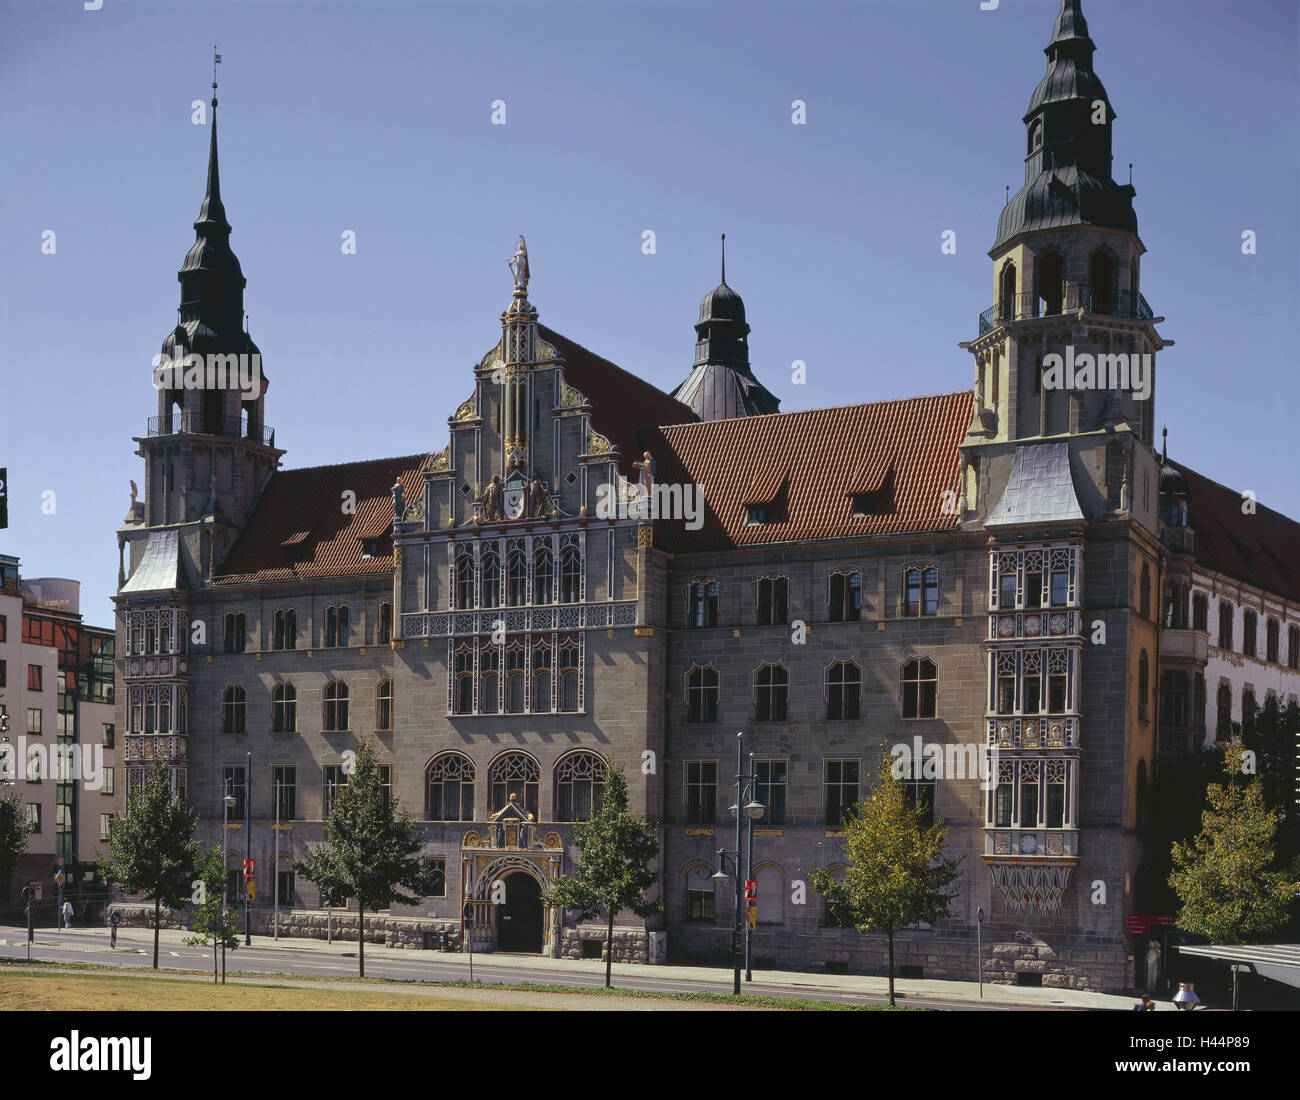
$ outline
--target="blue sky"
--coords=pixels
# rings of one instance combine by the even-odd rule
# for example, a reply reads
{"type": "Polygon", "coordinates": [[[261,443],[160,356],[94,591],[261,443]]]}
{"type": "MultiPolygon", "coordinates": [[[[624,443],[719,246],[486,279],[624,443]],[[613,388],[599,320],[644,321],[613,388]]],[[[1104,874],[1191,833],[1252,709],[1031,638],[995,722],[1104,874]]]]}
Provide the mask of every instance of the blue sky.
{"type": "MultiPolygon", "coordinates": [[[[0,532],[0,551],[21,555],[25,575],[79,578],[88,621],[110,624],[117,558],[114,533],[144,472],[131,441],[156,411],[150,361],[175,322],[180,267],[204,190],[208,128],[191,123],[191,101],[210,97],[212,44],[219,45],[221,188],[248,285],[245,304],[270,382],[265,415],[293,467],[441,449],[450,413],[471,389],[470,365],[495,343],[512,282],[506,265],[518,233],[529,239],[533,300],[546,324],[666,389],[690,372],[698,299],[717,283],[719,233],[727,233],[729,283],[746,298],[754,370],[788,410],[970,388],[976,316],[993,301],[990,247],[1006,187],[1023,180],[1023,113],[1043,68],[1057,0],[1003,0],[990,12],[973,0],[833,3],[432,3],[253,0],[185,4],[106,0],[97,12],[69,0],[0,1],[0,143],[6,152],[1,198],[0,461],[11,474],[10,529],[0,532]],[[806,101],[807,125],[791,125],[792,100],[806,101]],[[957,255],[940,254],[943,230],[957,232],[957,255]],[[492,101],[506,101],[506,126],[491,125],[492,101]],[[790,383],[794,359],[807,363],[807,384],[790,383]],[[341,254],[343,231],[356,231],[357,254],[341,254]],[[44,230],[56,231],[56,254],[41,254],[44,230]],[[43,491],[55,490],[55,514],[42,514],[43,491]],[[641,252],[645,229],[656,233],[655,255],[641,252]]],[[[1294,1],[1084,0],[1099,71],[1115,109],[1116,178],[1133,162],[1146,295],[1175,345],[1159,356],[1156,423],[1169,425],[1172,456],[1295,517],[1300,515],[1294,453],[1300,256],[1296,197],[1297,11],[1294,1]],[[1258,233],[1258,254],[1241,255],[1242,230],[1258,233]]]]}

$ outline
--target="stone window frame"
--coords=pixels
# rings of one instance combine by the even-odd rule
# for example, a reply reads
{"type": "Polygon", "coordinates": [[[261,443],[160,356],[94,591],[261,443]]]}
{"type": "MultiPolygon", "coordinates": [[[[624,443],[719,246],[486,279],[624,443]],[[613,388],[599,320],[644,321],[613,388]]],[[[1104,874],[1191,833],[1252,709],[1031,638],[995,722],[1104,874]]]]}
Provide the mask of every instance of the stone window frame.
{"type": "Polygon", "coordinates": [[[695,825],[711,826],[716,823],[719,786],[719,771],[717,758],[687,758],[682,763],[683,816],[688,824],[695,825]],[[713,794],[713,811],[711,815],[704,813],[704,803],[700,804],[699,820],[692,821],[694,804],[689,793],[696,787],[702,792],[711,787],[713,794]],[[711,766],[713,770],[712,783],[705,780],[701,771],[701,778],[693,784],[690,777],[692,765],[698,765],[701,769],[711,766]]]}
{"type": "Polygon", "coordinates": [[[717,888],[716,881],[712,879],[713,867],[704,860],[692,860],[681,871],[683,910],[683,920],[693,924],[712,924],[717,922],[717,888]],[[691,893],[708,894],[708,907],[711,911],[708,915],[692,916],[691,893]],[[704,872],[704,879],[710,883],[708,890],[691,890],[691,873],[698,870],[704,872]]]}
{"type": "Polygon", "coordinates": [[[393,638],[393,605],[391,600],[383,600],[376,606],[375,645],[390,645],[393,638]]]}
{"type": "Polygon", "coordinates": [[[329,677],[322,690],[322,732],[350,732],[352,712],[350,690],[347,680],[337,677],[329,677]],[[331,723],[330,711],[331,705],[334,709],[333,718],[331,723]],[[345,713],[340,713],[340,707],[346,708],[345,713]],[[347,721],[340,721],[341,717],[347,721]]]}
{"type": "Polygon", "coordinates": [[[783,626],[790,624],[790,600],[789,596],[790,582],[789,574],[784,572],[760,573],[754,577],[754,604],[755,624],[759,626],[783,626]],[[776,587],[778,582],[785,582],[785,616],[779,619],[776,614],[777,602],[777,594],[776,587]],[[769,585],[769,614],[766,622],[761,615],[761,585],[766,581],[769,585]]]}
{"type": "MultiPolygon", "coordinates": [[[[244,610],[224,610],[222,614],[223,635],[222,640],[222,652],[228,654],[240,654],[246,652],[248,639],[247,614],[244,610]],[[237,625],[238,630],[232,635],[232,626],[237,625]]],[[[159,631],[149,623],[145,626],[145,652],[157,653],[157,642],[160,637],[159,631]],[[151,648],[148,641],[150,629],[153,629],[154,646],[151,648]]]]}
{"type": "Polygon", "coordinates": [[[296,684],[290,680],[277,680],[271,686],[271,732],[282,733],[293,733],[297,731],[297,706],[298,702],[296,684]],[[281,722],[276,708],[288,708],[287,713],[292,717],[292,721],[285,724],[281,722]],[[277,699],[277,693],[285,697],[277,699]]]}
{"type": "Polygon", "coordinates": [[[822,802],[823,816],[827,827],[838,828],[843,826],[844,815],[847,810],[861,801],[864,783],[862,762],[860,757],[827,756],[822,758],[822,802]],[[832,783],[829,777],[828,771],[831,764],[839,764],[842,769],[844,764],[853,764],[857,770],[857,779],[851,782],[842,778],[832,783]],[[827,796],[833,786],[840,790],[838,801],[840,812],[838,820],[833,823],[830,819],[830,801],[827,796]],[[849,801],[844,800],[843,792],[851,786],[857,793],[857,797],[849,801]]]}
{"type": "Polygon", "coordinates": [[[541,764],[535,755],[523,748],[513,747],[498,753],[489,763],[486,770],[489,815],[497,813],[509,804],[509,786],[514,783],[523,783],[523,798],[516,804],[527,813],[532,813],[535,822],[541,820],[540,787],[541,764]],[[499,779],[498,772],[517,759],[522,763],[521,778],[517,776],[506,776],[499,779]],[[499,784],[506,787],[501,805],[494,805],[496,798],[495,787],[499,784]],[[528,795],[530,786],[534,788],[535,803],[530,811],[528,795]]]}
{"type": "Polygon", "coordinates": [[[437,751],[427,762],[423,770],[424,781],[424,811],[426,820],[446,822],[471,822],[476,820],[477,766],[472,758],[465,753],[454,749],[437,751]],[[436,782],[444,785],[451,783],[459,786],[458,799],[460,816],[455,819],[444,816],[432,817],[432,785],[436,782]],[[441,775],[435,779],[433,773],[436,767],[441,767],[443,771],[448,771],[447,764],[456,764],[458,774],[441,775]],[[468,785],[468,802],[465,796],[468,785]]]}
{"type": "Polygon", "coordinates": [[[321,648],[328,649],[349,648],[348,640],[351,630],[351,617],[348,603],[343,602],[334,602],[325,605],[322,609],[323,622],[321,637],[321,648]],[[332,611],[334,620],[332,626],[330,620],[332,611]],[[333,636],[333,642],[329,639],[333,636]]]}
{"type": "MultiPolygon", "coordinates": [[[[791,670],[783,657],[774,662],[765,660],[753,668],[750,678],[751,686],[751,698],[754,708],[755,722],[773,723],[790,721],[790,680],[791,670]],[[772,716],[773,707],[769,703],[769,717],[761,717],[761,710],[759,702],[759,693],[762,687],[759,683],[759,676],[765,669],[774,671],[780,668],[785,674],[783,710],[784,714],[779,718],[772,716]]],[[[778,686],[774,683],[768,685],[767,690],[774,693],[778,686]]]]}
{"type": "Polygon", "coordinates": [[[1218,602],[1218,618],[1217,647],[1227,652],[1233,652],[1233,637],[1235,625],[1235,608],[1233,603],[1220,595],[1218,602]]]}
{"type": "Polygon", "coordinates": [[[691,629],[710,629],[718,627],[721,623],[721,581],[715,576],[702,575],[692,577],[686,587],[686,628],[691,629]],[[707,620],[710,603],[710,586],[713,590],[712,595],[712,621],[696,621],[702,619],[707,620]],[[699,606],[699,614],[696,613],[697,602],[699,606]],[[697,587],[699,591],[698,599],[696,593],[697,587]]]}
{"type": "Polygon", "coordinates": [[[939,710],[940,664],[931,651],[909,655],[896,666],[899,688],[899,721],[933,721],[937,719],[939,710]],[[934,705],[932,714],[922,714],[922,693],[921,684],[934,683],[934,705]],[[917,685],[916,714],[910,716],[906,715],[906,686],[909,682],[917,685]],[[933,680],[921,676],[924,662],[928,662],[933,670],[933,680]],[[911,680],[906,679],[907,666],[916,664],[917,677],[911,680]]]}
{"type": "Polygon", "coordinates": [[[1074,540],[1050,540],[1028,544],[994,545],[989,548],[988,611],[1009,614],[1017,611],[1030,613],[1060,610],[1081,610],[1082,546],[1074,540]],[[1026,599],[1026,578],[1029,574],[1030,557],[1041,555],[1041,574],[1047,599],[1031,606],[1026,599]],[[1003,578],[1014,574],[1016,590],[1014,604],[1003,606],[1001,589],[1003,578]],[[1065,599],[1058,603],[1053,598],[1053,577],[1064,574],[1065,599]],[[1008,558],[1014,563],[1013,573],[1007,573],[1008,558]],[[1060,555],[1065,555],[1064,566],[1060,564],[1060,555]]]}
{"type": "Polygon", "coordinates": [[[921,560],[906,562],[900,570],[899,615],[903,618],[923,618],[936,617],[938,613],[942,573],[939,563],[933,560],[921,560]],[[915,612],[910,611],[907,598],[908,588],[908,576],[913,573],[917,573],[918,599],[915,612]],[[925,612],[926,574],[934,572],[934,601],[933,610],[925,612]]]}
{"type": "Polygon", "coordinates": [[[271,819],[275,820],[277,802],[283,811],[278,815],[281,822],[298,820],[297,809],[297,764],[273,763],[270,770],[271,774],[268,791],[271,799],[271,819]],[[284,793],[287,789],[290,804],[287,808],[293,812],[284,813],[284,793]],[[283,782],[285,772],[292,773],[293,783],[283,782]],[[281,772],[281,782],[277,787],[276,772],[281,772]]]}
{"type": "Polygon", "coordinates": [[[376,682],[375,727],[376,732],[391,732],[393,728],[394,686],[392,677],[385,675],[376,682]],[[385,717],[385,703],[388,711],[385,717]]]}
{"type": "MultiPolygon", "coordinates": [[[[552,769],[553,799],[552,806],[552,820],[558,822],[578,822],[589,821],[592,817],[561,816],[561,786],[565,784],[589,783],[592,787],[590,801],[591,815],[598,813],[609,772],[609,761],[605,756],[589,748],[578,748],[563,753],[555,762],[552,769]],[[577,775],[577,770],[583,766],[589,767],[590,775],[577,775]],[[570,774],[566,779],[562,774],[567,768],[570,774]],[[601,791],[596,791],[598,785],[601,791]]],[[[574,791],[569,796],[571,806],[575,804],[574,791]]]]}
{"type": "Polygon", "coordinates": [[[864,570],[860,568],[845,568],[829,571],[826,577],[825,591],[828,622],[862,622],[866,607],[866,584],[864,570]],[[834,600],[832,594],[833,585],[836,578],[843,578],[843,588],[840,602],[834,600]],[[850,595],[853,589],[852,578],[857,576],[858,603],[856,609],[851,608],[850,595]]]}
{"type": "Polygon", "coordinates": [[[692,663],[685,671],[683,677],[684,698],[686,711],[685,722],[693,724],[712,724],[718,722],[721,700],[721,672],[710,662],[702,664],[692,663]],[[713,685],[707,684],[706,677],[701,676],[699,686],[693,686],[691,682],[693,674],[711,672],[713,676],[713,685]],[[693,693],[698,693],[700,701],[697,717],[692,717],[692,705],[693,693]],[[707,704],[710,691],[712,695],[711,717],[705,716],[710,712],[707,704]]]}
{"type": "Polygon", "coordinates": [[[792,786],[790,778],[790,761],[788,755],[767,755],[759,756],[756,752],[753,762],[754,774],[758,776],[758,769],[764,765],[770,766],[776,764],[782,765],[784,778],[779,782],[772,779],[769,770],[769,777],[766,783],[761,783],[756,779],[754,787],[754,797],[764,804],[765,810],[761,818],[755,821],[755,825],[783,827],[789,814],[789,793],[792,786]],[[765,801],[759,796],[766,791],[770,800],[770,790],[776,787],[784,788],[785,794],[784,804],[779,820],[773,816],[773,805],[771,801],[765,801]]]}
{"type": "Polygon", "coordinates": [[[247,733],[247,692],[240,681],[230,681],[222,687],[220,708],[221,712],[221,730],[224,735],[238,735],[247,733]]]}
{"type": "Polygon", "coordinates": [[[296,607],[291,605],[281,605],[272,609],[272,625],[271,652],[286,652],[296,650],[297,635],[298,635],[296,607]],[[277,638],[282,644],[276,645],[277,638]],[[292,636],[289,629],[292,625],[292,636]]]}
{"type": "MultiPolygon", "coordinates": [[[[824,721],[861,721],[862,705],[862,665],[852,656],[846,657],[834,657],[823,668],[824,710],[824,721]],[[841,713],[835,717],[831,715],[831,671],[839,666],[856,669],[857,673],[856,682],[857,686],[852,715],[843,713],[849,709],[845,699],[841,699],[841,713]]],[[[846,685],[854,681],[846,679],[837,682],[846,685]]]]}
{"type": "Polygon", "coordinates": [[[1241,651],[1243,655],[1258,658],[1259,615],[1255,609],[1243,607],[1243,613],[1242,642],[1241,651]]]}

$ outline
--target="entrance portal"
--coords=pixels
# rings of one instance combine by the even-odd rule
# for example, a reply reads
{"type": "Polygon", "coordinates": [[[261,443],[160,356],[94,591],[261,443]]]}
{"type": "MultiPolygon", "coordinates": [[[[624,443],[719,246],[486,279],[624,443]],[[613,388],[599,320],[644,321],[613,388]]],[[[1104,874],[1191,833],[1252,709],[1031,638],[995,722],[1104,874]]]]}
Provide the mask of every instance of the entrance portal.
{"type": "Polygon", "coordinates": [[[504,952],[541,953],[543,938],[543,907],[540,897],[541,887],[532,876],[524,872],[516,872],[505,878],[506,902],[499,907],[497,949],[504,952]]]}

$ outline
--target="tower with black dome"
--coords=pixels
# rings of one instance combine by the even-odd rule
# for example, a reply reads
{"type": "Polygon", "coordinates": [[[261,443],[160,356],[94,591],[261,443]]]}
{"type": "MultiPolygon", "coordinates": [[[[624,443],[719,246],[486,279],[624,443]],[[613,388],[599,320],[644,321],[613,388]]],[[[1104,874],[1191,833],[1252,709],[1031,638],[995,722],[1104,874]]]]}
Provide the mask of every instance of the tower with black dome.
{"type": "Polygon", "coordinates": [[[672,394],[676,399],[691,407],[701,420],[716,420],[779,412],[779,401],[753,375],[749,359],[748,336],[750,328],[746,320],[744,303],[740,295],[725,282],[725,237],[724,233],[720,284],[702,299],[695,329],[697,336],[694,365],[691,374],[672,394]]]}

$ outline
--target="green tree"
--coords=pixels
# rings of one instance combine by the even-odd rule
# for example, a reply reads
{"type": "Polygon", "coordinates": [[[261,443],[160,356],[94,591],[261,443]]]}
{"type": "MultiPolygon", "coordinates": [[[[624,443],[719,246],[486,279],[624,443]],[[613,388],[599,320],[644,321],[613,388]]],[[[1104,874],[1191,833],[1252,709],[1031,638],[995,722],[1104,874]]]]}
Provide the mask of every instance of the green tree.
{"type": "Polygon", "coordinates": [[[621,767],[610,764],[598,810],[589,821],[574,825],[571,838],[580,853],[573,876],[559,876],[542,895],[542,900],[549,905],[578,911],[580,919],[590,920],[603,910],[607,916],[605,987],[611,987],[613,925],[618,912],[630,911],[644,918],[662,911],[661,905],[646,901],[645,892],[657,882],[657,873],[649,867],[660,852],[655,826],[644,822],[629,811],[626,779],[621,767]]]}
{"type": "Polygon", "coordinates": [[[106,880],[128,893],[138,893],[153,901],[155,906],[153,968],[158,968],[160,907],[177,908],[190,901],[198,848],[195,832],[198,817],[172,789],[170,771],[164,763],[158,761],[147,773],[139,789],[128,794],[127,816],[113,818],[110,835],[111,859],[99,858],[99,871],[106,880]]]}
{"type": "Polygon", "coordinates": [[[1258,777],[1248,778],[1241,773],[1243,743],[1235,736],[1224,745],[1224,782],[1210,785],[1207,792],[1209,807],[1203,814],[1201,832],[1188,843],[1175,843],[1171,854],[1174,868],[1169,881],[1180,901],[1177,926],[1220,944],[1244,943],[1266,937],[1287,925],[1293,900],[1300,887],[1293,873],[1280,869],[1275,841],[1279,826],[1277,813],[1266,804],[1264,786],[1258,777]]]}
{"type": "Polygon", "coordinates": [[[1278,816],[1277,850],[1282,859],[1288,860],[1300,855],[1300,806],[1296,805],[1297,751],[1300,746],[1300,707],[1293,703],[1281,706],[1276,696],[1269,695],[1262,706],[1257,705],[1252,714],[1243,714],[1241,737],[1243,747],[1255,754],[1254,767],[1260,779],[1264,802],[1278,816]]]}
{"type": "Polygon", "coordinates": [[[197,869],[197,879],[192,883],[193,929],[199,934],[185,939],[187,945],[204,947],[211,943],[214,956],[214,985],[218,978],[218,956],[221,961],[220,973],[221,983],[225,984],[225,950],[238,948],[237,913],[223,904],[223,894],[226,877],[226,869],[221,846],[215,844],[203,857],[197,869]]]}
{"type": "MultiPolygon", "coordinates": [[[[29,831],[22,802],[16,797],[0,798],[0,900],[7,901],[11,898],[12,878],[26,851],[29,831]]],[[[0,770],[6,765],[0,761],[0,770]]]]}
{"type": "Polygon", "coordinates": [[[950,903],[957,894],[944,892],[956,877],[959,860],[944,858],[942,849],[948,830],[941,821],[925,825],[926,807],[910,805],[903,784],[890,773],[887,757],[882,757],[877,784],[871,794],[845,813],[843,852],[847,868],[841,879],[822,867],[808,875],[813,889],[826,897],[833,914],[851,923],[863,935],[883,933],[888,941],[889,1004],[895,1006],[895,932],[920,922],[932,923],[951,915],[950,903]]]}
{"type": "Polygon", "coordinates": [[[336,793],[323,828],[327,839],[303,860],[293,862],[294,870],[313,883],[322,893],[338,899],[355,896],[359,904],[359,975],[364,977],[364,912],[379,909],[396,901],[411,904],[434,890],[434,871],[421,860],[422,841],[414,838],[415,818],[400,812],[396,796],[390,800],[385,794],[377,764],[373,737],[360,742],[352,772],[336,793]]]}

